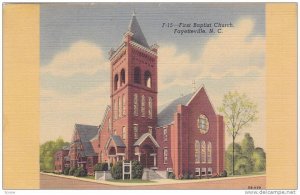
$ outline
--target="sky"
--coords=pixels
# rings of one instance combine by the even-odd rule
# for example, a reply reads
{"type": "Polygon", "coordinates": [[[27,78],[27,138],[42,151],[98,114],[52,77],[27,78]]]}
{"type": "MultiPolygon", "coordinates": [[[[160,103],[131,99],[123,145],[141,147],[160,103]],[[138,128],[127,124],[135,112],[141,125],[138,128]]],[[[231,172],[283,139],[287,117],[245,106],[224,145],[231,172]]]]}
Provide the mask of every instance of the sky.
{"type": "MultiPolygon", "coordinates": [[[[243,139],[243,133],[249,132],[253,136],[256,146],[265,147],[265,14],[265,6],[261,3],[224,4],[220,3],[76,3],[63,3],[58,4],[41,4],[40,20],[41,74],[40,80],[41,84],[41,143],[61,137],[69,141],[73,132],[75,123],[95,125],[100,125],[106,107],[109,103],[109,89],[110,85],[108,51],[112,48],[117,48],[122,41],[123,35],[127,30],[133,11],[135,11],[137,19],[149,45],[158,44],[158,106],[160,110],[172,100],[194,91],[193,80],[196,87],[204,86],[216,111],[221,104],[224,94],[233,91],[244,93],[259,106],[259,120],[243,130],[237,141],[243,139]],[[178,24],[183,23],[233,23],[233,28],[222,28],[222,33],[207,34],[174,34],[174,27],[170,28],[162,27],[164,23],[178,24]]],[[[226,132],[226,145],[232,140],[226,132]]]]}

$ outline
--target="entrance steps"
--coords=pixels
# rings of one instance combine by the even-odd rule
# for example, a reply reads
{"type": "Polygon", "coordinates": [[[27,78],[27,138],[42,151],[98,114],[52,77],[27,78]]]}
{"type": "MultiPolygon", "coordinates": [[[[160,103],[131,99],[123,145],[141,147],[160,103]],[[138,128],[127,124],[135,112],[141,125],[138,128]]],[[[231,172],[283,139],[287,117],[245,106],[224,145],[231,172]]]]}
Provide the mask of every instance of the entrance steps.
{"type": "Polygon", "coordinates": [[[143,180],[152,180],[165,179],[166,177],[166,171],[159,171],[154,169],[144,168],[143,180]]]}

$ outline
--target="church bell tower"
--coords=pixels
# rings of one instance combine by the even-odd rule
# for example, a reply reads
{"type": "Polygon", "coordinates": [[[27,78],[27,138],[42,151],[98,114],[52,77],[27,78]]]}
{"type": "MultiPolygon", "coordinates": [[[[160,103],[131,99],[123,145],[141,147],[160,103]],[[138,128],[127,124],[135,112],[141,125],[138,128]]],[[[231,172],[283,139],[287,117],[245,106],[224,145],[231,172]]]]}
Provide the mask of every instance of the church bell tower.
{"type": "Polygon", "coordinates": [[[128,31],[124,34],[122,44],[115,50],[112,49],[109,53],[109,56],[111,68],[111,91],[112,125],[112,134],[117,135],[121,138],[125,146],[125,159],[133,160],[141,158],[137,154],[141,154],[137,150],[139,140],[147,136],[152,135],[155,139],[155,135],[157,120],[157,51],[158,47],[156,44],[149,46],[134,13],[128,27],[128,31]]]}

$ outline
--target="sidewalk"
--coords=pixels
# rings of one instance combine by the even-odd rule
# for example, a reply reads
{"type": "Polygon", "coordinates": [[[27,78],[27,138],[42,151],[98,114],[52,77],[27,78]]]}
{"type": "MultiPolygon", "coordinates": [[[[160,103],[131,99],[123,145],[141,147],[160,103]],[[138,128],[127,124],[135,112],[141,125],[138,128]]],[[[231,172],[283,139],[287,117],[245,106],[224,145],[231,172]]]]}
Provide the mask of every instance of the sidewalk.
{"type": "Polygon", "coordinates": [[[258,175],[246,176],[226,177],[220,178],[202,179],[182,180],[166,179],[152,180],[150,180],[154,182],[148,183],[131,183],[113,182],[109,181],[95,180],[77,177],[71,176],[59,175],[50,173],[46,173],[40,172],[42,174],[52,176],[65,178],[70,179],[79,180],[88,182],[97,183],[108,185],[117,186],[150,186],[157,185],[176,184],[196,183],[211,182],[209,181],[231,180],[241,178],[252,178],[264,176],[266,175],[258,175]]]}

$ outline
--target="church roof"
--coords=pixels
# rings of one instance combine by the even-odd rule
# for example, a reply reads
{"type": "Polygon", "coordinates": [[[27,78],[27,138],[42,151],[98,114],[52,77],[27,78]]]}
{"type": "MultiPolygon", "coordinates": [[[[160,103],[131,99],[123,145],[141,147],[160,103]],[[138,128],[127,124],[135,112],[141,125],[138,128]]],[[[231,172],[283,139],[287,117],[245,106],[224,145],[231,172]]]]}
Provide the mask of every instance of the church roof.
{"type": "Polygon", "coordinates": [[[173,120],[173,115],[176,111],[177,109],[177,105],[187,105],[192,98],[194,94],[195,93],[191,93],[189,94],[184,96],[176,99],[174,100],[163,109],[162,110],[158,115],[158,119],[157,126],[159,127],[164,126],[170,124],[173,120]]]}
{"type": "Polygon", "coordinates": [[[87,125],[79,124],[75,124],[75,130],[78,131],[79,136],[84,149],[84,155],[87,156],[93,156],[97,155],[94,150],[90,141],[98,132],[98,128],[97,126],[87,125]]]}
{"type": "Polygon", "coordinates": [[[117,147],[126,147],[124,143],[120,137],[121,136],[116,135],[112,135],[111,137],[114,142],[115,143],[117,147]]]}
{"type": "Polygon", "coordinates": [[[149,137],[153,143],[156,147],[160,147],[156,140],[154,138],[150,133],[146,133],[142,135],[134,144],[134,146],[140,146],[146,139],[147,138],[149,137]]]}
{"type": "Polygon", "coordinates": [[[126,147],[126,146],[122,140],[120,136],[116,135],[111,135],[109,139],[107,141],[105,145],[105,148],[108,148],[112,140],[114,142],[116,147],[126,147]]]}
{"type": "Polygon", "coordinates": [[[134,13],[133,13],[130,23],[128,27],[128,30],[133,33],[133,38],[132,36],[133,41],[147,48],[150,48],[144,35],[141,29],[136,17],[134,13]]]}

